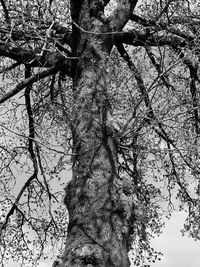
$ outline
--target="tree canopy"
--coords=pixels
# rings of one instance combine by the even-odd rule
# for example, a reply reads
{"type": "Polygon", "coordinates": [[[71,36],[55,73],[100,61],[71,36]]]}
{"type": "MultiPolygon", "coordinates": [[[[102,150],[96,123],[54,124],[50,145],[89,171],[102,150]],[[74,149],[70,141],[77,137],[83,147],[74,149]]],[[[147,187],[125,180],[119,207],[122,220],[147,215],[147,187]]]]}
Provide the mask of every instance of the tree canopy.
{"type": "Polygon", "coordinates": [[[56,0],[52,1],[36,0],[1,0],[0,7],[0,119],[0,261],[2,267],[11,258],[23,265],[36,265],[41,257],[53,258],[57,255],[61,257],[62,267],[75,266],[130,266],[125,254],[129,253],[136,266],[142,266],[159,258],[160,253],[151,248],[150,237],[161,234],[164,224],[164,219],[169,218],[174,209],[187,211],[188,216],[183,227],[183,232],[196,239],[200,239],[200,113],[200,82],[199,73],[200,51],[200,3],[196,0],[118,0],[114,1],[104,0],[56,0]],[[122,250],[121,261],[115,255],[122,250]]]}

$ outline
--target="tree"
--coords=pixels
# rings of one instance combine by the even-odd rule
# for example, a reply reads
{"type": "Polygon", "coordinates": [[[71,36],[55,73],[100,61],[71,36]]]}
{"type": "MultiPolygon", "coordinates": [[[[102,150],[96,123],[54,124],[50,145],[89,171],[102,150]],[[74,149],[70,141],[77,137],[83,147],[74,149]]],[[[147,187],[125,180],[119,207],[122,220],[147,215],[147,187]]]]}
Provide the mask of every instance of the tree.
{"type": "Polygon", "coordinates": [[[2,265],[12,255],[13,259],[20,259],[22,264],[30,263],[35,264],[44,253],[47,242],[53,247],[65,245],[61,260],[53,264],[65,267],[79,266],[130,266],[128,254],[131,250],[134,264],[143,266],[146,260],[155,260],[159,254],[150,247],[150,236],[160,233],[163,225],[162,216],[169,216],[174,208],[174,201],[180,209],[188,210],[188,215],[184,228],[193,238],[200,239],[199,204],[199,177],[200,171],[199,142],[200,132],[199,99],[199,9],[199,1],[173,0],[155,0],[151,1],[125,0],[108,1],[104,0],[58,1],[22,0],[18,2],[1,0],[0,48],[2,83],[0,94],[1,130],[1,211],[1,247],[2,265]],[[69,218],[65,216],[59,184],[63,187],[67,179],[65,170],[70,164],[72,169],[72,179],[66,184],[64,202],[67,208],[69,218]],[[12,190],[17,185],[17,196],[12,190]]]}

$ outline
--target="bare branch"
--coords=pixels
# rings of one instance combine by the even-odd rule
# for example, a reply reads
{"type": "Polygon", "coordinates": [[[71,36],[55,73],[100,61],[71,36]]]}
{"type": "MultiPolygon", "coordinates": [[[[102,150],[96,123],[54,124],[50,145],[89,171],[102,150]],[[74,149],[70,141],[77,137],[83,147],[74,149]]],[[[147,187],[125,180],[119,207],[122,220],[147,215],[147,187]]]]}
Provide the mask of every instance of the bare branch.
{"type": "Polygon", "coordinates": [[[142,95],[147,109],[147,113],[144,119],[144,122],[148,124],[151,124],[152,119],[153,120],[157,122],[159,129],[159,130],[156,129],[154,125],[152,127],[157,134],[164,140],[168,143],[173,144],[174,146],[174,141],[171,140],[168,136],[168,135],[164,129],[162,123],[157,119],[152,107],[150,99],[147,91],[145,87],[144,82],[134,63],[131,59],[129,55],[122,44],[118,44],[117,47],[118,50],[120,54],[128,64],[129,67],[133,72],[139,88],[142,95]]]}
{"type": "Polygon", "coordinates": [[[7,67],[0,69],[0,73],[4,73],[8,71],[12,70],[20,65],[22,63],[20,63],[16,62],[18,63],[13,63],[13,64],[7,67]]]}
{"type": "Polygon", "coordinates": [[[159,15],[157,16],[156,20],[160,19],[163,14],[167,12],[170,5],[173,1],[176,1],[174,0],[168,0],[168,1],[164,7],[161,11],[159,15]]]}
{"type": "Polygon", "coordinates": [[[144,120],[145,123],[151,124],[152,119],[157,122],[158,128],[160,129],[158,129],[153,125],[152,124],[152,129],[157,133],[159,137],[163,139],[168,145],[169,146],[171,145],[179,154],[182,159],[187,166],[196,173],[199,174],[199,168],[194,167],[191,160],[189,160],[181,153],[180,149],[177,148],[176,143],[173,139],[170,138],[168,133],[165,130],[162,124],[157,118],[152,108],[148,93],[144,85],[142,78],[139,73],[136,69],[134,64],[122,44],[118,44],[117,48],[120,54],[128,64],[129,68],[134,71],[134,74],[140,90],[144,99],[145,104],[147,108],[147,114],[144,120]]]}
{"type": "MultiPolygon", "coordinates": [[[[177,36],[183,38],[188,41],[193,42],[196,37],[193,33],[189,31],[185,32],[178,28],[176,24],[177,24],[177,19],[180,24],[180,20],[182,23],[186,23],[183,18],[174,18],[170,19],[170,24],[166,22],[162,21],[152,20],[148,20],[137,15],[133,14],[132,14],[130,18],[133,21],[139,23],[148,29],[150,26],[152,31],[159,33],[158,32],[163,30],[167,31],[167,32],[177,36]],[[174,26],[173,24],[174,22],[174,26]]],[[[192,24],[196,23],[199,24],[199,20],[198,22],[194,21],[190,21],[191,25],[192,24]]]]}
{"type": "MultiPolygon", "coordinates": [[[[156,62],[155,56],[151,50],[149,46],[148,48],[146,45],[145,49],[151,61],[158,73],[158,75],[160,75],[162,71],[161,69],[161,65],[160,64],[156,62]]],[[[164,85],[165,85],[167,89],[171,89],[170,88],[174,91],[175,91],[175,89],[173,85],[171,85],[167,77],[168,76],[162,75],[161,76],[161,80],[162,80],[164,85]]]]}
{"type": "Polygon", "coordinates": [[[3,8],[5,16],[6,21],[9,25],[10,22],[9,13],[5,3],[4,0],[1,0],[1,4],[3,8]]]}
{"type": "Polygon", "coordinates": [[[116,8],[111,14],[108,19],[110,26],[113,31],[121,31],[128,21],[138,1],[139,0],[126,1],[128,0],[118,0],[117,2],[118,4],[116,8]]]}
{"type": "Polygon", "coordinates": [[[198,137],[200,133],[200,118],[198,109],[199,105],[199,100],[197,87],[196,83],[197,81],[200,82],[200,80],[198,76],[198,62],[194,62],[193,64],[192,60],[188,57],[187,58],[182,50],[175,47],[173,47],[174,51],[177,53],[179,53],[179,57],[183,60],[183,62],[187,67],[189,70],[191,82],[190,80],[190,91],[192,98],[192,102],[194,118],[195,128],[197,138],[198,137]]]}
{"type": "Polygon", "coordinates": [[[0,104],[4,102],[12,97],[18,93],[22,90],[27,86],[42,79],[58,72],[58,68],[56,67],[52,67],[52,68],[45,70],[36,74],[31,77],[26,79],[21,82],[12,90],[7,93],[3,96],[2,96],[0,100],[0,104]]]}
{"type": "Polygon", "coordinates": [[[188,45],[188,41],[181,37],[173,34],[169,34],[167,35],[161,31],[160,33],[156,31],[156,35],[155,32],[139,31],[131,30],[131,31],[115,33],[114,37],[117,43],[118,42],[122,42],[122,43],[134,46],[144,46],[148,45],[149,46],[162,46],[169,45],[167,46],[174,45],[172,44],[177,45],[181,47],[184,47],[188,45]]]}
{"type": "MultiPolygon", "coordinates": [[[[8,57],[20,63],[27,64],[31,66],[32,67],[51,67],[61,63],[61,61],[69,75],[70,77],[70,66],[71,62],[70,62],[72,58],[64,55],[59,52],[42,51],[42,47],[34,50],[29,50],[25,49],[22,47],[14,45],[11,43],[0,42],[0,56],[8,57]]],[[[67,49],[63,49],[58,43],[58,48],[63,50],[64,52],[68,54],[70,53],[67,49]]]]}
{"type": "Polygon", "coordinates": [[[10,216],[13,215],[14,212],[17,208],[17,204],[18,206],[19,201],[23,194],[26,189],[37,176],[37,173],[34,173],[25,183],[22,187],[19,193],[16,198],[16,199],[11,208],[7,214],[3,224],[2,225],[0,229],[0,237],[1,235],[3,230],[5,230],[7,226],[10,216]]]}
{"type": "MultiPolygon", "coordinates": [[[[30,92],[32,88],[32,83],[28,83],[25,90],[25,100],[28,117],[29,123],[29,140],[28,138],[29,145],[28,149],[32,160],[33,162],[34,169],[36,170],[38,169],[37,164],[37,162],[33,147],[34,140],[35,136],[35,132],[33,115],[32,110],[30,96],[30,92]]],[[[25,79],[30,79],[31,75],[31,67],[27,65],[25,67],[25,79]]],[[[38,172],[37,170],[36,172],[38,172]]]]}
{"type": "MultiPolygon", "coordinates": [[[[65,155],[70,155],[72,154],[67,154],[63,151],[56,149],[53,148],[45,144],[45,143],[38,140],[37,139],[37,143],[51,151],[53,151],[57,153],[59,153],[65,155]]],[[[6,125],[0,124],[0,128],[1,127],[5,129],[13,134],[24,138],[28,140],[30,137],[27,136],[14,131],[5,126],[6,125]]],[[[5,149],[4,147],[3,149],[5,149]]]]}

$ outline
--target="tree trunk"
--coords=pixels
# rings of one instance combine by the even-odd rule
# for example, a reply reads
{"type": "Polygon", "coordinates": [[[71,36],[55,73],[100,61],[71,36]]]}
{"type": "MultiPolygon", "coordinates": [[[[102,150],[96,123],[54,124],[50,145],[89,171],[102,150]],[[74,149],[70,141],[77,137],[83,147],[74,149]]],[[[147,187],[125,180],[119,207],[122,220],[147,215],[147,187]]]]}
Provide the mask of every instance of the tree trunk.
{"type": "Polygon", "coordinates": [[[74,148],[73,153],[73,177],[66,189],[66,196],[65,200],[69,213],[68,235],[67,239],[65,255],[65,266],[119,266],[124,267],[129,266],[129,262],[127,254],[129,244],[128,240],[129,232],[128,222],[132,211],[132,202],[126,203],[123,202],[123,181],[118,177],[117,164],[117,146],[111,131],[107,123],[107,115],[109,111],[108,101],[106,95],[106,87],[105,64],[104,60],[99,60],[96,64],[95,68],[91,65],[81,72],[79,77],[75,82],[76,86],[74,91],[78,92],[76,99],[74,108],[73,133],[74,148]],[[130,207],[126,205],[130,203],[130,207]]]}
{"type": "MultiPolygon", "coordinates": [[[[132,196],[124,193],[123,181],[118,175],[117,142],[109,125],[108,117],[110,110],[110,105],[107,94],[107,90],[108,72],[107,65],[112,42],[107,35],[90,34],[90,32],[96,33],[105,31],[105,23],[99,20],[93,20],[93,23],[87,24],[87,17],[83,21],[83,13],[72,14],[73,21],[79,25],[78,30],[75,24],[74,32],[76,32],[73,40],[75,49],[74,52],[79,59],[74,67],[74,105],[72,131],[73,135],[73,176],[66,188],[66,194],[65,201],[69,214],[68,234],[66,242],[66,248],[64,253],[62,266],[68,267],[95,266],[107,267],[116,266],[123,267],[130,266],[128,255],[128,250],[130,249],[132,228],[131,223],[133,216],[133,205],[132,196]]],[[[84,8],[81,10],[87,14],[84,8]]]]}

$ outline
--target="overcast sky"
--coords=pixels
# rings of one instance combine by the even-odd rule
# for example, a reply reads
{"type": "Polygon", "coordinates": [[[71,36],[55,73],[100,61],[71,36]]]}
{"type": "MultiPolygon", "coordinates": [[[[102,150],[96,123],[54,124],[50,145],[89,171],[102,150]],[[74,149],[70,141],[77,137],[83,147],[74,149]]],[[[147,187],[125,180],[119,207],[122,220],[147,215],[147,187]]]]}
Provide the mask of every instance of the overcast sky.
{"type": "Polygon", "coordinates": [[[163,234],[158,238],[156,238],[152,241],[153,247],[159,251],[163,252],[162,260],[161,261],[151,265],[151,267],[200,267],[200,241],[195,241],[191,238],[185,236],[183,237],[180,231],[183,227],[184,220],[186,216],[184,212],[180,213],[181,212],[175,212],[172,217],[171,220],[167,221],[165,230],[163,234]]]}

